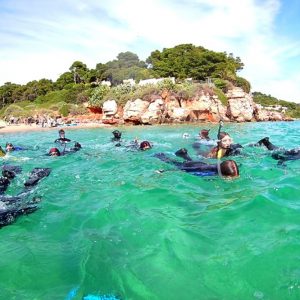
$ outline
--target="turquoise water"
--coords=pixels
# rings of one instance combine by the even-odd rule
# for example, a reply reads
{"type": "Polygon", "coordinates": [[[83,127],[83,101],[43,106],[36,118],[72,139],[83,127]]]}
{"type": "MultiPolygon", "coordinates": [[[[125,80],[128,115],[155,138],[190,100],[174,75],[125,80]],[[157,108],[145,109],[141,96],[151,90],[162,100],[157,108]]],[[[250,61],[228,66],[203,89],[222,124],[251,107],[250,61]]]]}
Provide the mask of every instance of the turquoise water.
{"type": "MultiPolygon", "coordinates": [[[[71,289],[78,288],[74,299],[79,299],[88,294],[113,294],[122,299],[271,299],[300,299],[300,161],[287,162],[286,167],[279,167],[265,149],[248,147],[244,149],[245,156],[235,158],[240,165],[241,177],[231,181],[213,177],[201,178],[178,171],[157,174],[154,170],[173,168],[151,156],[157,152],[172,153],[182,146],[188,148],[191,155],[195,157],[191,146],[193,139],[182,139],[183,131],[195,137],[201,127],[211,128],[211,136],[216,136],[217,125],[196,125],[180,126],[140,127],[121,128],[125,140],[129,141],[136,137],[153,141],[154,147],[148,152],[129,152],[122,148],[116,148],[109,142],[112,128],[67,130],[66,136],[82,143],[82,151],[68,156],[53,158],[42,155],[48,151],[57,137],[57,131],[37,132],[1,135],[2,147],[8,140],[17,145],[28,145],[39,146],[39,150],[12,153],[3,162],[23,166],[23,171],[9,188],[8,194],[14,194],[21,190],[22,184],[32,167],[52,167],[52,173],[37,186],[35,193],[42,197],[39,210],[27,216],[21,216],[15,223],[0,229],[0,299],[66,299],[71,289]]],[[[230,133],[236,142],[243,144],[256,141],[267,135],[274,144],[288,148],[299,147],[300,131],[300,122],[269,123],[226,124],[224,129],[230,133]]]]}

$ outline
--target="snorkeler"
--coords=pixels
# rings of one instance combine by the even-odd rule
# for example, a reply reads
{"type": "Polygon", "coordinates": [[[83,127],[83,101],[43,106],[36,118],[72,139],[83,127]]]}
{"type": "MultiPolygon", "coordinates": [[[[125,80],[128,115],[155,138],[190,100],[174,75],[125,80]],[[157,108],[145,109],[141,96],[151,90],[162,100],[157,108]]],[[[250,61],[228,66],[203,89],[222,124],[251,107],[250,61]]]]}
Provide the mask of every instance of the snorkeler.
{"type": "Polygon", "coordinates": [[[11,143],[6,143],[6,148],[5,146],[6,152],[20,151],[25,150],[29,150],[28,148],[17,146],[15,146],[11,143]]]}
{"type": "Polygon", "coordinates": [[[227,132],[220,132],[218,135],[219,141],[217,142],[217,146],[213,147],[210,151],[207,156],[209,158],[220,158],[234,155],[238,155],[241,154],[240,148],[244,148],[239,144],[233,144],[233,140],[227,132]]]}
{"type": "Polygon", "coordinates": [[[202,129],[199,133],[199,138],[202,140],[208,141],[210,140],[209,133],[210,130],[208,129],[202,129]]]}
{"type": "Polygon", "coordinates": [[[139,149],[143,151],[148,150],[152,148],[152,146],[149,141],[142,141],[140,144],[139,149]]]}
{"type": "Polygon", "coordinates": [[[111,139],[112,142],[118,142],[114,145],[117,147],[120,147],[121,145],[121,138],[122,134],[119,130],[115,130],[112,132],[113,136],[111,139]]]}
{"type": "Polygon", "coordinates": [[[122,134],[119,130],[115,130],[112,132],[113,136],[111,139],[111,141],[115,142],[116,141],[120,141],[121,139],[122,134]]]}
{"type": "MultiPolygon", "coordinates": [[[[224,161],[220,164],[220,168],[218,168],[218,164],[208,164],[201,161],[193,161],[187,160],[184,162],[179,162],[175,160],[169,158],[163,153],[159,153],[154,155],[154,156],[167,163],[169,163],[175,166],[180,170],[190,173],[197,176],[210,176],[219,175],[223,177],[229,177],[233,178],[239,176],[239,169],[235,161],[229,160],[224,161]]],[[[175,153],[184,152],[187,154],[187,149],[181,149],[175,153]]]]}
{"type": "Polygon", "coordinates": [[[60,151],[58,148],[54,147],[50,149],[47,155],[50,156],[60,156],[72,153],[79,151],[82,147],[80,143],[76,142],[75,142],[73,147],[72,147],[68,149],[64,148],[63,151],[60,151]]]}
{"type": "Polygon", "coordinates": [[[50,149],[48,153],[49,156],[60,156],[61,154],[58,148],[53,147],[53,148],[50,149]]]}
{"type": "Polygon", "coordinates": [[[62,129],[60,129],[58,133],[59,133],[59,138],[54,141],[54,143],[60,143],[62,144],[66,143],[71,142],[71,140],[65,137],[65,131],[62,129]]]}
{"type": "Polygon", "coordinates": [[[292,150],[286,150],[277,146],[270,142],[269,137],[266,137],[262,139],[255,144],[257,146],[261,146],[261,145],[265,146],[268,150],[273,151],[274,151],[272,154],[272,158],[273,158],[279,161],[278,164],[281,165],[286,161],[292,160],[296,160],[300,159],[300,148],[290,149],[292,150]]]}
{"type": "Polygon", "coordinates": [[[33,212],[38,209],[35,199],[28,199],[31,193],[31,189],[43,178],[48,176],[51,172],[51,168],[34,168],[31,172],[28,179],[25,182],[23,191],[16,196],[8,196],[3,194],[7,188],[16,174],[21,172],[21,168],[17,166],[12,166],[4,165],[2,172],[2,177],[0,177],[1,186],[0,203],[0,227],[10,224],[19,216],[24,214],[28,214],[33,212]]]}

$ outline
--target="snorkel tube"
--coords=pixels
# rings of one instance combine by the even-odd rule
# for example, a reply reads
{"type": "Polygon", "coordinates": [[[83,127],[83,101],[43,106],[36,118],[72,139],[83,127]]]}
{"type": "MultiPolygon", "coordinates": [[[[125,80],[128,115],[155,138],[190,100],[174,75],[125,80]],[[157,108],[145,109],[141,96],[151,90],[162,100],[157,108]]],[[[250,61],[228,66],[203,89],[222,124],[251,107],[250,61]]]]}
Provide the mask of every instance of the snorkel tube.
{"type": "Polygon", "coordinates": [[[217,166],[218,174],[221,178],[222,177],[221,166],[220,168],[222,153],[222,151],[219,146],[220,140],[220,135],[221,129],[223,126],[223,121],[221,120],[220,119],[219,126],[217,137],[218,142],[217,147],[217,166]]]}

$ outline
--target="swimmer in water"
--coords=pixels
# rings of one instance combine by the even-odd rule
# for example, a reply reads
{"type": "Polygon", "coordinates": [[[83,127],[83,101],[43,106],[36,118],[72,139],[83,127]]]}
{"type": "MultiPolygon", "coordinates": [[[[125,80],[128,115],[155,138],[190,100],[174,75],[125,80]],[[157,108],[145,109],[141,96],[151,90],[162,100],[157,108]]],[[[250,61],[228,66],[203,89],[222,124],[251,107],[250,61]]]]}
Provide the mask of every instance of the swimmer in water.
{"type": "MultiPolygon", "coordinates": [[[[175,160],[169,158],[163,153],[159,153],[154,156],[165,162],[169,163],[175,166],[180,170],[190,173],[197,176],[212,176],[219,175],[223,177],[234,178],[239,177],[239,169],[235,161],[229,160],[223,161],[220,165],[220,175],[219,173],[218,164],[208,164],[201,161],[195,161],[187,160],[184,162],[179,162],[175,160]]],[[[185,152],[188,156],[186,149],[182,148],[175,153],[181,152],[185,152]]]]}
{"type": "Polygon", "coordinates": [[[139,149],[143,151],[151,149],[152,147],[149,141],[142,141],[140,144],[139,149]]]}
{"type": "Polygon", "coordinates": [[[283,165],[283,164],[285,161],[296,160],[300,159],[300,148],[290,149],[292,150],[286,150],[275,145],[271,142],[270,143],[269,137],[266,137],[262,139],[255,144],[257,146],[265,146],[268,150],[273,151],[272,155],[272,159],[273,158],[277,160],[279,165],[283,165]]]}
{"type": "Polygon", "coordinates": [[[80,143],[76,142],[75,142],[73,147],[69,149],[64,149],[61,153],[58,148],[54,147],[49,150],[48,155],[49,156],[60,156],[72,153],[79,151],[82,147],[80,143]]]}
{"type": "Polygon", "coordinates": [[[12,223],[18,216],[31,213],[38,209],[36,199],[29,199],[30,195],[32,194],[31,190],[42,178],[47,177],[51,173],[51,169],[47,168],[34,168],[31,172],[28,178],[24,184],[24,190],[16,196],[12,196],[4,195],[4,193],[11,182],[16,175],[22,171],[21,167],[15,166],[4,165],[2,171],[2,177],[0,177],[0,228],[4,226],[12,223]]]}
{"type": "Polygon", "coordinates": [[[216,147],[212,148],[206,157],[211,158],[220,158],[234,155],[238,155],[241,154],[241,148],[244,148],[239,144],[233,144],[233,140],[227,132],[220,132],[219,136],[219,140],[216,147]]]}
{"type": "Polygon", "coordinates": [[[199,137],[201,140],[210,141],[209,132],[211,130],[207,129],[209,130],[205,129],[202,129],[199,133],[199,137]]]}
{"type": "Polygon", "coordinates": [[[60,129],[58,133],[59,133],[59,138],[54,141],[54,143],[58,143],[62,144],[66,143],[71,142],[71,140],[65,137],[65,131],[62,129],[60,129]]]}

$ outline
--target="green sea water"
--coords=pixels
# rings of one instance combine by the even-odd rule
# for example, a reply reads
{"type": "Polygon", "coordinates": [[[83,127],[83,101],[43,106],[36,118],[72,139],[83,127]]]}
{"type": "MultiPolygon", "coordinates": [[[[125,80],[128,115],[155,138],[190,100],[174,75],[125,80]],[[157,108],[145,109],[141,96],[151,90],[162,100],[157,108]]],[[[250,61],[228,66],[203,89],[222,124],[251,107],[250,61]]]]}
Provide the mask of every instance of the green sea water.
{"type": "MultiPolygon", "coordinates": [[[[52,167],[50,176],[42,180],[33,192],[42,198],[37,211],[29,215],[19,217],[16,222],[0,229],[0,299],[35,300],[70,299],[70,291],[77,289],[73,299],[81,299],[86,295],[114,294],[121,299],[202,299],[206,300],[289,299],[300,300],[300,161],[288,161],[285,167],[279,166],[266,149],[245,147],[243,151],[244,155],[234,158],[240,165],[240,178],[229,181],[214,177],[198,177],[179,171],[153,157],[153,153],[162,152],[172,155],[179,148],[186,147],[193,158],[197,158],[191,144],[201,128],[211,128],[210,135],[216,137],[218,126],[210,124],[199,125],[135,127],[117,128],[123,131],[124,144],[137,137],[141,140],[150,140],[154,146],[150,151],[140,152],[127,151],[125,147],[115,147],[110,141],[112,128],[66,130],[66,136],[81,143],[83,148],[80,152],[56,158],[44,156],[57,138],[57,131],[1,134],[1,146],[7,141],[24,146],[36,146],[35,151],[22,151],[11,153],[0,162],[23,166],[23,171],[8,189],[7,194],[14,195],[22,189],[22,185],[33,167],[52,167]],[[181,138],[184,131],[192,136],[188,139],[181,138]],[[171,170],[161,174],[155,173],[159,169],[171,170]]],[[[293,122],[226,124],[224,129],[239,143],[244,145],[268,136],[274,144],[288,149],[300,146],[300,121],[293,122]]]]}

